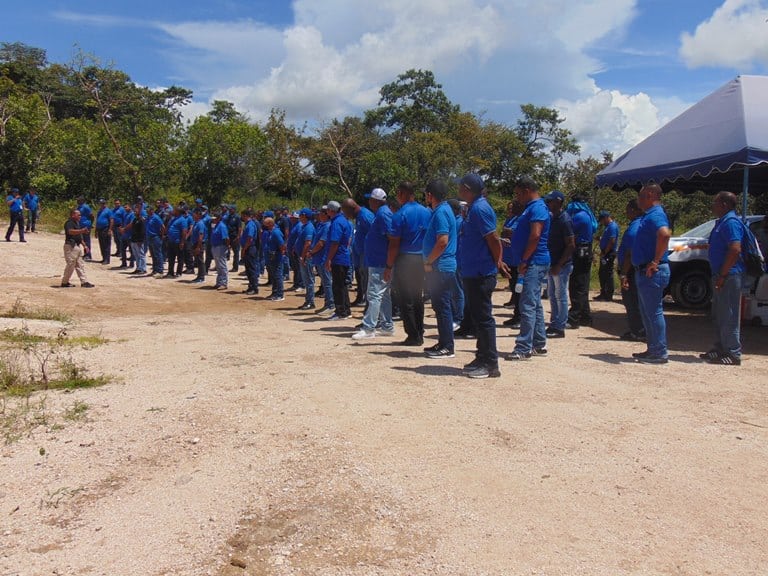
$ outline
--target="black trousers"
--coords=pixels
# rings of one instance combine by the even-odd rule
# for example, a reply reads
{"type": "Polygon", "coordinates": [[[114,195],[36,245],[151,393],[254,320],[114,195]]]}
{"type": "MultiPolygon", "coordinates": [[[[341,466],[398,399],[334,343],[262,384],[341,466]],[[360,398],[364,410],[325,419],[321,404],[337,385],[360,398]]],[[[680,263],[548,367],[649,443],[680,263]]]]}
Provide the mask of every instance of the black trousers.
{"type": "Polygon", "coordinates": [[[22,241],[24,240],[24,224],[23,211],[18,211],[20,212],[10,214],[10,223],[6,235],[6,240],[9,242],[15,226],[19,227],[18,228],[19,240],[22,241]]]}
{"type": "Polygon", "coordinates": [[[38,209],[33,210],[29,209],[28,212],[28,216],[26,224],[26,231],[30,231],[35,232],[36,228],[36,224],[38,217],[38,209]]]}
{"type": "Polygon", "coordinates": [[[356,302],[361,303],[365,302],[366,298],[368,281],[368,268],[362,265],[362,262],[360,266],[356,266],[354,271],[355,273],[357,290],[356,291],[356,302]]]}
{"type": "Polygon", "coordinates": [[[476,360],[489,367],[498,367],[498,354],[496,344],[496,325],[492,309],[492,296],[497,281],[495,275],[480,277],[464,278],[465,297],[471,311],[471,315],[474,319],[476,339],[476,360]]]}
{"type": "Polygon", "coordinates": [[[256,246],[252,245],[245,251],[244,258],[244,263],[248,280],[248,290],[252,290],[258,293],[259,277],[259,250],[256,246]]]}
{"type": "Polygon", "coordinates": [[[607,299],[612,299],[615,291],[615,281],[614,277],[615,261],[615,252],[601,259],[598,273],[600,285],[600,295],[607,299]]]}
{"type": "Polygon", "coordinates": [[[182,274],[184,262],[183,261],[183,252],[180,243],[169,240],[167,244],[168,271],[168,275],[175,275],[179,276],[182,274]]]}
{"type": "Polygon", "coordinates": [[[645,330],[639,307],[639,300],[634,271],[632,270],[628,276],[628,290],[621,290],[622,299],[628,318],[629,331],[636,335],[641,336],[645,335],[645,330]]]}
{"type": "Polygon", "coordinates": [[[194,259],[195,267],[197,270],[197,279],[204,279],[206,275],[208,267],[205,262],[205,250],[203,247],[198,254],[194,255],[194,259]]]}
{"type": "Polygon", "coordinates": [[[423,299],[424,281],[424,267],[422,254],[400,254],[396,260],[393,281],[398,295],[400,312],[405,332],[410,339],[422,342],[424,331],[424,303],[423,299]]]}
{"type": "Polygon", "coordinates": [[[97,229],[97,236],[98,240],[103,263],[108,264],[110,263],[111,251],[111,245],[112,237],[108,228],[104,228],[102,229],[97,229]]]}
{"type": "Polygon", "coordinates": [[[233,257],[233,261],[232,272],[236,272],[239,270],[240,260],[240,255],[241,247],[238,238],[230,238],[230,251],[233,257]]]}
{"type": "Polygon", "coordinates": [[[334,299],[336,314],[341,317],[347,317],[351,315],[351,310],[348,290],[346,284],[346,280],[349,269],[349,266],[332,264],[331,268],[332,280],[332,290],[334,299]]]}
{"type": "Polygon", "coordinates": [[[591,324],[591,312],[589,300],[589,291],[592,262],[592,253],[591,248],[588,251],[588,256],[582,257],[573,257],[573,268],[569,280],[569,294],[571,305],[568,316],[568,322],[574,326],[591,324]]]}

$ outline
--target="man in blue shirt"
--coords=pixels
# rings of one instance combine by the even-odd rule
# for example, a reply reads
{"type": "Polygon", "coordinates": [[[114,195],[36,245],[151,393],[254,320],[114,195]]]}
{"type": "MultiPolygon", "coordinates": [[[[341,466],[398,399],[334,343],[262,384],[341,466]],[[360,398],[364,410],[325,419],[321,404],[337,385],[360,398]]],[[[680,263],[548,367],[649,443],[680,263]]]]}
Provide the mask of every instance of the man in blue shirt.
{"type": "Polygon", "coordinates": [[[638,207],[644,211],[633,245],[631,257],[635,272],[641,315],[647,336],[647,351],[632,354],[640,363],[657,364],[664,364],[668,362],[666,326],[663,310],[663,297],[670,278],[670,269],[667,256],[669,240],[671,233],[667,216],[661,205],[662,188],[654,183],[643,187],[638,194],[638,207]]]}
{"type": "Polygon", "coordinates": [[[216,264],[216,282],[214,288],[222,291],[228,287],[228,278],[227,255],[229,248],[229,231],[226,220],[223,217],[227,214],[216,213],[212,221],[211,244],[213,257],[216,264]]]}
{"type": "Polygon", "coordinates": [[[289,217],[290,227],[289,233],[287,237],[286,248],[288,256],[289,269],[293,271],[293,283],[290,289],[298,295],[304,294],[304,283],[299,260],[300,254],[300,249],[297,245],[302,232],[303,225],[298,210],[291,213],[289,217]]]}
{"type": "Polygon", "coordinates": [[[351,337],[355,340],[361,340],[383,335],[390,336],[394,335],[394,328],[392,316],[391,283],[384,278],[388,253],[389,240],[388,235],[391,225],[393,214],[387,203],[387,196],[384,190],[380,188],[374,188],[367,196],[374,218],[366,235],[363,251],[364,260],[362,264],[367,270],[368,281],[366,294],[367,306],[364,315],[361,329],[351,337]]]}
{"type": "Polygon", "coordinates": [[[437,323],[438,333],[438,342],[433,346],[425,348],[426,357],[434,359],[454,357],[453,314],[452,306],[455,289],[457,264],[456,259],[457,237],[456,219],[452,210],[447,201],[447,187],[442,180],[431,180],[426,187],[426,200],[433,210],[424,237],[422,251],[426,281],[437,323]]]}
{"type": "Polygon", "coordinates": [[[228,206],[227,224],[229,235],[229,244],[233,262],[232,267],[230,271],[234,273],[238,272],[241,258],[241,248],[240,237],[243,225],[241,217],[237,212],[236,204],[232,204],[228,206]]]}
{"type": "Polygon", "coordinates": [[[204,282],[207,271],[207,267],[205,263],[205,253],[207,241],[208,228],[204,219],[204,211],[200,208],[194,208],[193,213],[194,223],[190,235],[190,242],[194,259],[194,264],[197,271],[197,276],[191,283],[200,283],[204,282]]]}
{"type": "Polygon", "coordinates": [[[699,356],[711,364],[732,365],[740,365],[742,353],[740,335],[741,297],[744,280],[745,268],[741,255],[743,242],[748,231],[735,212],[737,196],[731,192],[721,191],[715,197],[712,204],[712,210],[717,220],[710,235],[708,251],[713,283],[712,316],[714,331],[714,344],[711,350],[699,356]]]}
{"type": "Polygon", "coordinates": [[[347,198],[342,203],[342,209],[346,218],[355,220],[352,248],[352,260],[356,282],[357,295],[354,302],[350,306],[366,306],[366,297],[368,278],[368,270],[365,265],[364,250],[366,238],[374,219],[374,215],[372,211],[363,206],[359,206],[352,198],[347,198]]]}
{"type": "Polygon", "coordinates": [[[284,301],[284,277],[283,275],[284,257],[286,250],[286,243],[282,231],[276,224],[273,218],[268,217],[263,220],[263,227],[268,235],[266,243],[267,257],[267,264],[271,271],[272,283],[272,294],[266,299],[272,301],[284,301]]]}
{"type": "Polygon", "coordinates": [[[589,294],[593,256],[593,237],[596,230],[596,221],[591,210],[584,197],[578,195],[573,197],[566,210],[571,217],[575,240],[575,248],[573,256],[573,268],[569,280],[569,292],[571,307],[568,314],[567,328],[576,329],[583,325],[588,326],[592,324],[589,294]]]}
{"type": "Polygon", "coordinates": [[[330,220],[328,235],[328,253],[324,267],[331,272],[333,298],[335,305],[335,312],[328,320],[336,320],[348,318],[351,314],[350,302],[346,280],[351,262],[349,250],[352,234],[352,229],[351,225],[341,212],[341,205],[336,201],[330,201],[327,206],[330,220]]]}
{"type": "Polygon", "coordinates": [[[476,346],[475,359],[463,367],[465,374],[471,378],[478,378],[500,377],[496,339],[496,326],[492,311],[492,295],[495,288],[499,269],[504,270],[501,243],[497,233],[496,214],[484,196],[485,184],[478,174],[466,174],[459,183],[459,195],[468,205],[468,210],[462,230],[460,266],[464,283],[465,295],[475,327],[476,335],[476,346]]]}
{"type": "Polygon", "coordinates": [[[335,305],[332,287],[332,278],[330,270],[326,269],[325,264],[329,248],[328,235],[330,225],[327,206],[323,206],[318,214],[315,230],[309,253],[312,263],[321,279],[322,296],[324,299],[324,305],[315,313],[320,314],[335,314],[335,305]]]}
{"type": "Polygon", "coordinates": [[[80,196],[77,200],[78,205],[77,208],[81,215],[80,224],[83,228],[87,228],[89,232],[83,236],[84,243],[87,249],[84,259],[86,261],[92,261],[91,236],[90,232],[93,226],[93,212],[90,206],[86,202],[84,197],[80,196]]]}
{"type": "MultiPolygon", "coordinates": [[[[122,236],[119,232],[119,229],[125,224],[126,212],[125,208],[121,204],[121,200],[115,199],[113,202],[112,214],[113,220],[113,232],[112,237],[115,243],[115,252],[110,255],[123,259],[124,257],[124,245],[122,241],[122,236]]],[[[118,268],[123,268],[122,263],[118,268]]]]}
{"type": "Polygon", "coordinates": [[[608,211],[602,210],[599,215],[599,223],[604,226],[604,230],[599,242],[600,254],[599,278],[600,286],[600,293],[593,299],[611,302],[612,300],[615,288],[614,281],[614,273],[616,254],[616,249],[618,245],[619,232],[619,226],[612,218],[608,211]]]}
{"type": "Polygon", "coordinates": [[[163,221],[161,217],[157,212],[156,208],[152,206],[148,206],[148,215],[146,224],[147,242],[152,260],[152,276],[159,279],[163,277],[164,265],[164,256],[162,248],[163,237],[165,233],[165,229],[163,221]]]}
{"type": "Polygon", "coordinates": [[[544,201],[540,198],[538,185],[532,178],[525,176],[516,182],[514,188],[516,199],[525,208],[518,219],[515,232],[512,238],[512,250],[518,265],[518,283],[522,282],[522,290],[520,294],[520,332],[516,339],[514,351],[505,358],[509,360],[528,360],[533,354],[546,356],[546,331],[541,294],[542,284],[546,281],[551,262],[548,244],[550,225],[550,213],[544,201]]]}
{"type": "Polygon", "coordinates": [[[19,242],[26,242],[24,235],[23,202],[19,191],[17,188],[13,188],[6,199],[6,203],[9,209],[10,223],[5,238],[7,242],[11,242],[11,236],[15,227],[18,227],[19,242]]]}
{"type": "Polygon", "coordinates": [[[629,224],[623,235],[617,251],[617,259],[620,277],[622,299],[627,315],[629,330],[622,335],[621,339],[627,341],[645,341],[645,330],[640,313],[636,282],[632,265],[632,247],[641,221],[642,213],[639,208],[636,199],[632,199],[627,203],[626,212],[629,224]]]}
{"type": "Polygon", "coordinates": [[[40,207],[40,199],[35,187],[30,187],[28,193],[24,196],[22,200],[24,208],[27,210],[26,231],[36,233],[36,223],[38,218],[40,207]]]}
{"type": "Polygon", "coordinates": [[[546,331],[547,338],[561,338],[565,336],[565,331],[568,315],[568,284],[573,265],[572,256],[575,249],[575,239],[570,215],[564,209],[564,194],[555,189],[544,198],[551,215],[550,231],[548,245],[551,262],[548,278],[548,290],[551,309],[551,319],[546,331]]]}
{"type": "Polygon", "coordinates": [[[135,256],[133,253],[131,245],[131,230],[132,224],[135,218],[135,213],[128,205],[125,210],[125,214],[122,226],[118,228],[118,232],[121,238],[122,247],[121,258],[121,264],[120,268],[127,268],[132,267],[135,263],[135,256]],[[130,250],[130,259],[128,255],[130,250]]]}
{"type": "Polygon", "coordinates": [[[259,279],[259,257],[261,238],[261,226],[252,210],[248,209],[241,212],[242,226],[242,230],[239,240],[241,248],[241,252],[245,267],[248,284],[245,293],[249,295],[254,295],[258,294],[259,279]]]}
{"type": "Polygon", "coordinates": [[[168,270],[165,278],[176,278],[182,275],[183,267],[183,254],[187,223],[186,218],[182,215],[181,211],[178,207],[173,209],[171,217],[166,230],[168,270]]]}
{"type": "Polygon", "coordinates": [[[393,216],[390,229],[387,265],[385,272],[385,280],[393,282],[393,289],[399,300],[398,305],[407,337],[402,344],[406,346],[422,346],[424,329],[424,271],[422,251],[424,237],[431,215],[428,209],[415,201],[415,192],[413,184],[409,182],[403,182],[398,186],[396,196],[401,206],[393,216]]]}
{"type": "Polygon", "coordinates": [[[301,310],[309,310],[315,308],[315,276],[310,255],[310,251],[315,233],[315,227],[313,221],[314,215],[311,209],[304,207],[299,212],[301,228],[299,235],[294,245],[294,249],[298,257],[299,269],[305,291],[304,303],[298,308],[301,310]]]}
{"type": "Polygon", "coordinates": [[[111,243],[114,227],[114,215],[111,209],[108,208],[106,199],[102,198],[100,201],[100,206],[96,218],[95,227],[100,250],[102,256],[101,263],[107,265],[110,263],[111,251],[111,243]]]}

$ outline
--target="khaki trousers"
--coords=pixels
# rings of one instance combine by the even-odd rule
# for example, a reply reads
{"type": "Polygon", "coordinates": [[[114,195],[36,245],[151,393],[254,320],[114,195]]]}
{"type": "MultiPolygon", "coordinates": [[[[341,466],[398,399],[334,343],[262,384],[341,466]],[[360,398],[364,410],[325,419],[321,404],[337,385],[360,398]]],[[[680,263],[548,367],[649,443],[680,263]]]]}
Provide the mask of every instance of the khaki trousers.
{"type": "Polygon", "coordinates": [[[68,284],[72,274],[75,270],[81,283],[82,284],[87,282],[87,279],[85,265],[83,258],[83,249],[81,245],[72,246],[68,244],[64,244],[64,254],[66,265],[61,282],[63,284],[68,284]]]}

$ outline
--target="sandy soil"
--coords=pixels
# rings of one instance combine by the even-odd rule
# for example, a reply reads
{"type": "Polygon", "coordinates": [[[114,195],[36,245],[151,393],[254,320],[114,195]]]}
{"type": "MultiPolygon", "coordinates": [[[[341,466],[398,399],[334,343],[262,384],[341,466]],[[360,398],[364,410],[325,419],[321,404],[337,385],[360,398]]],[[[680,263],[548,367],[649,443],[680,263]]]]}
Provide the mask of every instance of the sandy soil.
{"type": "MultiPolygon", "coordinates": [[[[0,575],[445,575],[561,574],[566,575],[765,575],[768,571],[768,412],[765,374],[768,367],[768,329],[745,329],[745,362],[740,368],[708,366],[694,357],[708,345],[709,328],[705,316],[670,311],[671,364],[657,367],[634,364],[628,357],[641,347],[616,340],[624,325],[619,304],[596,304],[596,328],[571,332],[566,339],[550,341],[550,356],[515,365],[504,361],[500,380],[472,381],[460,376],[461,366],[470,360],[474,341],[457,342],[457,357],[441,365],[395,343],[402,335],[355,344],[348,338],[359,318],[336,324],[296,310],[298,296],[276,304],[243,295],[241,279],[231,281],[228,294],[176,281],[133,278],[95,263],[87,266],[95,290],[56,288],[63,268],[62,236],[37,234],[26,244],[0,243],[0,284],[6,309],[19,297],[26,305],[56,307],[77,317],[70,334],[100,334],[111,342],[77,354],[93,373],[113,376],[113,383],[97,389],[46,393],[46,408],[54,417],[78,400],[90,406],[85,421],[38,427],[22,439],[0,446],[0,575]]],[[[499,328],[499,349],[511,351],[515,332],[499,328]]],[[[30,331],[56,330],[56,324],[29,322],[30,331]]],[[[498,320],[509,314],[500,306],[508,294],[496,292],[498,320]]],[[[428,337],[435,337],[434,318],[428,314],[428,337]]],[[[0,327],[22,325],[18,320],[7,320],[0,327]]]]}

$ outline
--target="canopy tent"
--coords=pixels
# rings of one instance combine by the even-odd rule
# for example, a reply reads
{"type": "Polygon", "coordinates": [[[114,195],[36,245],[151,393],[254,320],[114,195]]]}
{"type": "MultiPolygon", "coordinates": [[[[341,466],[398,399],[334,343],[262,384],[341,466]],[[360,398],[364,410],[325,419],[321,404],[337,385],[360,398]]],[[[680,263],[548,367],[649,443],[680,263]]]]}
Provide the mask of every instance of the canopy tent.
{"type": "Polygon", "coordinates": [[[734,79],[684,112],[614,161],[596,176],[596,185],[610,187],[614,189],[637,188],[649,183],[658,183],[665,189],[675,189],[683,192],[728,190],[736,192],[740,189],[744,192],[744,206],[750,185],[755,193],[762,193],[768,185],[768,76],[744,76],[734,79]]]}

